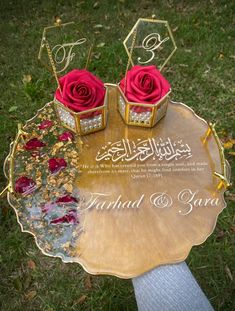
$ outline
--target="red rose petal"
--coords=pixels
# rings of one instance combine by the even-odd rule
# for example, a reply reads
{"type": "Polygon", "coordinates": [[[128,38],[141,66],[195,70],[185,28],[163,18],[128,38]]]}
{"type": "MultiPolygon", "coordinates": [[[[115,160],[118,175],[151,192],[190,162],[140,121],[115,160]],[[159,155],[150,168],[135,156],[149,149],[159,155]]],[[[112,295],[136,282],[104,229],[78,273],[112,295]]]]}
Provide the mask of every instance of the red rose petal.
{"type": "Polygon", "coordinates": [[[49,159],[48,163],[50,172],[53,174],[54,173],[56,173],[63,169],[67,167],[67,165],[66,161],[62,158],[53,158],[49,159]]]}
{"type": "Polygon", "coordinates": [[[36,183],[31,179],[25,176],[20,176],[15,182],[15,192],[22,194],[29,194],[33,192],[36,188],[36,183]]]}
{"type": "Polygon", "coordinates": [[[79,223],[77,216],[76,211],[72,210],[68,212],[69,213],[61,217],[56,218],[49,222],[52,224],[60,224],[64,223],[69,224],[75,224],[79,223]]]}
{"type": "Polygon", "coordinates": [[[25,146],[24,144],[24,149],[27,150],[33,150],[35,149],[44,147],[46,144],[41,141],[40,140],[36,138],[33,138],[26,142],[25,146]]]}
{"type": "Polygon", "coordinates": [[[41,156],[41,154],[39,150],[35,150],[31,152],[31,156],[33,157],[37,157],[41,156]]]}
{"type": "Polygon", "coordinates": [[[37,127],[41,130],[46,129],[51,127],[53,124],[53,122],[49,120],[46,120],[42,121],[42,123],[37,127]]]}
{"type": "Polygon", "coordinates": [[[60,136],[59,134],[58,139],[60,141],[64,141],[73,140],[74,137],[72,133],[68,131],[63,132],[60,136]]]}
{"type": "Polygon", "coordinates": [[[55,203],[51,202],[53,203],[50,202],[48,203],[47,203],[41,208],[42,212],[47,213],[48,212],[55,207],[55,203]]]}
{"type": "Polygon", "coordinates": [[[78,200],[74,197],[69,195],[65,195],[63,196],[58,198],[55,202],[59,204],[62,203],[67,203],[78,202],[78,200]]]}

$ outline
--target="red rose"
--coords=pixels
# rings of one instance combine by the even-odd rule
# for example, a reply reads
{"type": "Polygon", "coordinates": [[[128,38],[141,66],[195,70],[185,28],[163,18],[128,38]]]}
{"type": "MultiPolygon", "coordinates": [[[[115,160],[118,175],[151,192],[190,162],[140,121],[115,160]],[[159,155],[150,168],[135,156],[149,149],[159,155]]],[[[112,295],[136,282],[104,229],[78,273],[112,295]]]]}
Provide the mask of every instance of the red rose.
{"type": "Polygon", "coordinates": [[[67,165],[66,161],[62,158],[53,158],[49,159],[48,163],[50,172],[53,174],[58,172],[67,167],[67,165]]]}
{"type": "Polygon", "coordinates": [[[36,183],[31,179],[25,176],[20,176],[15,182],[15,192],[22,194],[29,194],[33,192],[36,188],[36,183]]]}
{"type": "Polygon", "coordinates": [[[137,66],[132,67],[127,73],[126,78],[123,78],[120,83],[120,87],[125,94],[126,98],[131,102],[152,104],[156,103],[169,92],[170,88],[170,84],[162,75],[158,69],[154,66],[137,66]]]}
{"type": "Polygon", "coordinates": [[[79,70],[75,69],[70,72],[59,79],[61,90],[57,89],[55,94],[55,98],[60,102],[72,110],[76,112],[80,112],[86,110],[101,106],[103,105],[105,92],[104,85],[100,80],[87,70],[79,70]]]}
{"type": "Polygon", "coordinates": [[[36,138],[33,138],[31,139],[25,143],[24,148],[26,150],[34,150],[38,148],[44,147],[45,145],[46,144],[36,138]]]}

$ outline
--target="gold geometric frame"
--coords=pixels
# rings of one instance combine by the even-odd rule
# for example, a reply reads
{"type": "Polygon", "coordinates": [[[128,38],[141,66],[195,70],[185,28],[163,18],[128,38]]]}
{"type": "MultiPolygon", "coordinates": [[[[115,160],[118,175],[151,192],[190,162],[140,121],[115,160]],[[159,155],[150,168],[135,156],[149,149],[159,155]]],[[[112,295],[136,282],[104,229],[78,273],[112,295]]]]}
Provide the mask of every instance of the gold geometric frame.
{"type": "Polygon", "coordinates": [[[127,43],[130,37],[133,35],[137,28],[139,23],[141,22],[160,23],[165,25],[167,29],[171,40],[173,44],[174,48],[170,54],[165,60],[163,64],[159,67],[160,72],[173,55],[177,49],[177,48],[172,32],[170,27],[168,21],[155,19],[141,18],[139,18],[131,30],[128,35],[123,42],[123,44],[127,53],[129,59],[133,67],[134,65],[134,63],[132,59],[132,53],[133,51],[130,52],[127,46],[127,43]]]}
{"type": "MultiPolygon", "coordinates": [[[[39,51],[38,55],[38,59],[44,67],[45,67],[51,72],[52,72],[52,68],[51,68],[44,62],[43,62],[41,58],[43,49],[44,47],[46,37],[46,33],[48,30],[60,27],[65,27],[69,25],[75,25],[75,22],[70,22],[66,23],[55,23],[55,25],[53,26],[48,26],[43,29],[43,33],[42,37],[39,51]]],[[[90,48],[88,52],[87,57],[85,69],[87,68],[91,56],[92,46],[91,41],[86,38],[87,40],[90,44],[90,48]]],[[[79,33],[84,37],[83,33],[79,30],[79,33]]]]}
{"type": "MultiPolygon", "coordinates": [[[[38,59],[43,66],[47,68],[54,76],[58,87],[61,90],[60,88],[59,77],[56,66],[55,61],[52,54],[53,46],[51,49],[50,42],[47,41],[46,32],[52,29],[65,27],[69,25],[76,25],[75,22],[62,23],[61,19],[57,17],[56,23],[55,21],[54,26],[49,26],[44,28],[42,38],[38,55],[38,59]],[[42,53],[44,48],[46,49],[51,67],[46,64],[42,59],[42,53]]],[[[84,37],[83,33],[79,30],[80,35],[84,38],[85,38],[85,42],[87,41],[89,45],[89,48],[87,53],[87,57],[85,67],[86,70],[89,63],[93,46],[90,41],[90,40],[84,37]]],[[[71,43],[72,46],[75,43],[71,43]]]]}

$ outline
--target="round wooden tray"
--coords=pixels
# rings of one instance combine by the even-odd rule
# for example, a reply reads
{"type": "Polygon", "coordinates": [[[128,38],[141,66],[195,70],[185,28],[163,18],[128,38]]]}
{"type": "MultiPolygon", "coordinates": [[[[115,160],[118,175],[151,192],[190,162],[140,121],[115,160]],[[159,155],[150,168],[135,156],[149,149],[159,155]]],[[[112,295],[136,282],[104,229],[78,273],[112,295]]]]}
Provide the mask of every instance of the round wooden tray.
{"type": "Polygon", "coordinates": [[[15,193],[8,193],[9,203],[13,206],[22,229],[34,235],[37,244],[44,254],[61,258],[65,262],[78,262],[90,274],[109,274],[124,278],[133,278],[161,264],[174,263],[184,260],[188,255],[192,246],[203,243],[213,231],[219,214],[226,205],[223,195],[224,188],[219,189],[220,179],[214,173],[224,174],[227,166],[223,159],[218,138],[211,133],[207,138],[208,124],[184,104],[170,102],[166,116],[153,129],[126,126],[117,111],[116,87],[109,87],[109,107],[108,124],[105,130],[69,142],[59,142],[55,139],[63,130],[57,122],[50,103],[38,112],[37,116],[28,122],[24,128],[27,138],[38,137],[47,143],[43,155],[33,156],[22,148],[25,142],[21,139],[14,154],[14,180],[21,176],[29,176],[37,181],[37,189],[30,195],[20,196],[15,193]],[[62,157],[68,162],[67,167],[56,175],[50,175],[47,166],[48,159],[53,156],[62,157]],[[67,213],[72,210],[76,211],[77,223],[52,224],[53,217],[67,213]],[[54,122],[52,127],[42,132],[38,130],[38,123],[48,118],[54,122]],[[57,202],[57,198],[67,194],[71,195],[78,201],[62,204],[57,202]]]}

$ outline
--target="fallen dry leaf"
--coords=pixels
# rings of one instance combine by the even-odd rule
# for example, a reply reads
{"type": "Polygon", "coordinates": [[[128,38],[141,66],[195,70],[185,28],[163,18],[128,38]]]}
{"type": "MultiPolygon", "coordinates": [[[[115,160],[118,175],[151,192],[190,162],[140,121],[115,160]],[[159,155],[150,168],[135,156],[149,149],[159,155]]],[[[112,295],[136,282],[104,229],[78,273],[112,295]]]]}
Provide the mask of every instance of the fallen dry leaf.
{"type": "Polygon", "coordinates": [[[173,28],[172,31],[172,32],[176,32],[178,30],[179,26],[177,26],[173,28]]]}
{"type": "Polygon", "coordinates": [[[91,276],[88,274],[85,279],[85,288],[90,290],[92,287],[91,276]]]}
{"type": "Polygon", "coordinates": [[[218,58],[222,60],[223,58],[224,60],[224,54],[221,52],[218,57],[218,58]]]}
{"type": "Polygon", "coordinates": [[[234,233],[235,233],[235,226],[233,226],[229,229],[234,233]]]}
{"type": "Polygon", "coordinates": [[[231,272],[231,271],[227,265],[225,266],[225,270],[230,280],[233,281],[233,276],[231,272]]]}
{"type": "Polygon", "coordinates": [[[77,301],[78,304],[80,304],[84,302],[86,300],[87,296],[85,294],[81,296],[77,301]]]}
{"type": "Polygon", "coordinates": [[[30,74],[26,74],[28,75],[23,75],[22,82],[25,84],[29,83],[30,81],[31,83],[32,77],[30,74]]]}
{"type": "Polygon", "coordinates": [[[32,270],[35,270],[36,269],[36,265],[34,261],[33,260],[29,260],[27,263],[28,268],[32,270]]]}
{"type": "Polygon", "coordinates": [[[38,293],[34,290],[30,291],[29,292],[25,294],[25,298],[28,300],[32,300],[36,295],[38,293]]]}
{"type": "Polygon", "coordinates": [[[101,24],[97,24],[92,27],[96,29],[99,28],[103,28],[103,25],[101,24]]]}
{"type": "Polygon", "coordinates": [[[93,8],[96,9],[99,7],[99,2],[98,1],[94,3],[93,8]]]}
{"type": "Polygon", "coordinates": [[[9,207],[8,206],[4,206],[0,209],[2,210],[2,214],[5,216],[7,216],[9,211],[9,207]]]}
{"type": "Polygon", "coordinates": [[[95,47],[100,48],[105,46],[105,43],[103,42],[100,43],[96,45],[98,46],[95,47]]]}
{"type": "Polygon", "coordinates": [[[218,134],[219,135],[221,140],[223,140],[223,138],[225,138],[228,134],[226,129],[223,129],[219,131],[218,134]]]}
{"type": "Polygon", "coordinates": [[[223,239],[225,235],[225,231],[224,230],[220,230],[216,235],[216,239],[218,240],[222,240],[223,239]]]}
{"type": "Polygon", "coordinates": [[[226,149],[231,149],[235,143],[235,140],[233,139],[229,139],[228,141],[223,144],[223,147],[226,149]]]}
{"type": "Polygon", "coordinates": [[[61,24],[62,21],[60,17],[59,16],[55,16],[54,19],[54,25],[57,26],[60,24],[61,24]]]}

